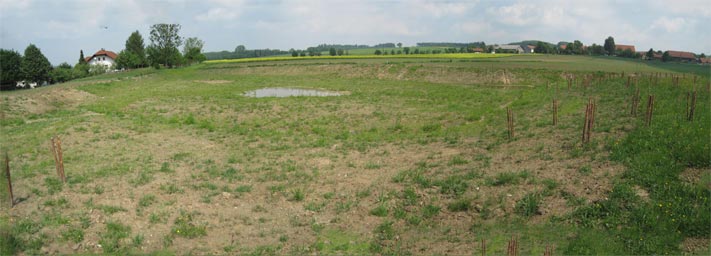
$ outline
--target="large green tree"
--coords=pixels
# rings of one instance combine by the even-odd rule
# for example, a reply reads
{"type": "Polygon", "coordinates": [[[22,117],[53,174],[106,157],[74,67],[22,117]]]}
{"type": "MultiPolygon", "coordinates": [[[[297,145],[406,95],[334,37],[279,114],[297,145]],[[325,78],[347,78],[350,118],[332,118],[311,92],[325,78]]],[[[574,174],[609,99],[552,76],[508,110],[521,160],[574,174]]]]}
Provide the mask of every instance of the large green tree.
{"type": "Polygon", "coordinates": [[[126,63],[128,68],[138,68],[146,66],[146,55],[144,41],[139,31],[134,31],[128,38],[125,44],[125,49],[121,52],[125,55],[127,63],[126,63]]]}
{"type": "Polygon", "coordinates": [[[22,56],[18,52],[11,50],[0,49],[0,89],[11,89],[15,87],[16,82],[22,80],[21,65],[22,60],[22,56]]]}
{"type": "Polygon", "coordinates": [[[35,44],[30,44],[25,50],[24,55],[21,62],[21,66],[22,78],[28,81],[40,83],[45,81],[49,81],[50,75],[52,68],[51,64],[46,57],[42,54],[41,50],[34,45],[35,44]]]}
{"type": "Polygon", "coordinates": [[[150,64],[156,67],[161,64],[167,67],[173,67],[180,64],[181,60],[181,56],[178,48],[182,43],[182,38],[178,35],[182,25],[176,24],[166,24],[163,23],[159,24],[155,24],[151,26],[150,36],[151,44],[146,50],[150,64]]]}
{"type": "Polygon", "coordinates": [[[207,58],[202,54],[202,49],[204,45],[204,42],[196,37],[191,37],[186,39],[183,51],[183,55],[187,63],[202,62],[207,58]]]}
{"type": "Polygon", "coordinates": [[[612,36],[610,36],[605,40],[604,44],[604,48],[606,52],[610,55],[614,55],[615,53],[616,47],[614,39],[612,36]]]}

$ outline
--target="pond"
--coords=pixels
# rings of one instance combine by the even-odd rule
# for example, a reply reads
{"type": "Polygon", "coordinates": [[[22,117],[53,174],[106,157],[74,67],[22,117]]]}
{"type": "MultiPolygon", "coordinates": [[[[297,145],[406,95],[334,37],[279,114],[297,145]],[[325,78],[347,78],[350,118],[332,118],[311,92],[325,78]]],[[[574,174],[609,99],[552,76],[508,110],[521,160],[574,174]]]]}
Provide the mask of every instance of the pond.
{"type": "Polygon", "coordinates": [[[342,94],[338,92],[319,90],[308,89],[286,88],[277,87],[275,88],[264,88],[245,92],[244,95],[250,97],[262,98],[263,97],[279,97],[302,96],[315,96],[319,97],[328,96],[341,96],[342,94]]]}

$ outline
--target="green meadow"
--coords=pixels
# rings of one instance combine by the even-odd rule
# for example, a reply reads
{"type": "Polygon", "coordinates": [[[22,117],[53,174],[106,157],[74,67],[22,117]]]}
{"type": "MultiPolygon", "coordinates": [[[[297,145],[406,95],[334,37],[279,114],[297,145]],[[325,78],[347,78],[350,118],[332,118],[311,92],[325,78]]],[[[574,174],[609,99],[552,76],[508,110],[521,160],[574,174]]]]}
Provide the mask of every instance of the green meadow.
{"type": "Polygon", "coordinates": [[[611,58],[543,55],[480,57],[454,55],[416,58],[266,58],[259,61],[216,61],[175,69],[142,69],[98,76],[35,89],[0,93],[0,147],[9,159],[15,201],[10,202],[4,168],[0,191],[0,254],[155,254],[159,255],[212,254],[281,255],[286,254],[481,255],[507,254],[507,244],[516,239],[520,255],[544,254],[693,254],[708,255],[711,230],[711,104],[709,96],[710,66],[672,63],[651,63],[611,58]],[[313,97],[246,97],[247,92],[263,88],[311,89],[338,92],[341,96],[313,97]],[[55,135],[61,139],[66,182],[58,178],[49,141],[55,135]],[[590,142],[581,142],[586,106],[590,100],[596,104],[590,142]],[[507,130],[507,108],[514,112],[513,138],[507,130]],[[648,95],[656,97],[648,126],[648,95]],[[557,100],[557,125],[553,125],[552,101],[557,100]],[[693,121],[689,116],[692,95],[696,96],[693,121]],[[632,112],[634,95],[640,96],[634,116],[632,112]]]}

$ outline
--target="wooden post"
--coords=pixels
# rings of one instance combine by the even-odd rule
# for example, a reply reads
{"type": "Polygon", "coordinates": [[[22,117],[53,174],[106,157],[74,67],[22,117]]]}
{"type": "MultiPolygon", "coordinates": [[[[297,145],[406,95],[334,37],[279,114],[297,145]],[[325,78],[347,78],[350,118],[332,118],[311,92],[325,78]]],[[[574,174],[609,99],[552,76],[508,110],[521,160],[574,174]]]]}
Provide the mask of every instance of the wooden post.
{"type": "Polygon", "coordinates": [[[514,137],[514,117],[512,111],[510,107],[507,107],[507,125],[509,137],[509,139],[513,139],[514,137]]]}
{"type": "Polygon", "coordinates": [[[629,113],[633,116],[636,116],[640,98],[640,95],[639,88],[636,88],[635,92],[632,97],[631,112],[629,113]]]}
{"type": "Polygon", "coordinates": [[[653,95],[649,95],[648,98],[647,110],[645,118],[646,124],[646,126],[650,126],[651,124],[653,113],[654,106],[654,102],[655,96],[653,95]]]}
{"type": "Polygon", "coordinates": [[[481,255],[484,256],[486,255],[486,243],[484,239],[481,239],[481,255]]]}
{"type": "Polygon", "coordinates": [[[14,207],[14,198],[12,184],[11,174],[9,164],[9,157],[7,152],[5,152],[5,172],[8,184],[8,190],[10,198],[10,204],[11,208],[14,207]]]}
{"type": "Polygon", "coordinates": [[[512,237],[508,244],[507,253],[508,256],[517,256],[518,254],[518,244],[516,239],[513,235],[512,237]]]}
{"type": "Polygon", "coordinates": [[[544,256],[552,256],[553,254],[554,249],[553,246],[549,245],[548,244],[545,248],[544,256]]]}
{"type": "Polygon", "coordinates": [[[687,94],[688,105],[687,112],[687,120],[693,122],[695,110],[696,100],[696,95],[697,95],[696,91],[694,91],[687,94]]]}
{"type": "Polygon", "coordinates": [[[63,183],[66,183],[66,179],[64,171],[63,160],[63,158],[61,146],[61,139],[57,136],[53,137],[51,141],[53,154],[54,155],[56,171],[58,176],[63,183]]]}
{"type": "Polygon", "coordinates": [[[584,124],[581,139],[582,143],[585,144],[589,142],[590,140],[592,128],[594,127],[595,113],[595,109],[596,107],[594,102],[591,97],[586,107],[584,124]]]}
{"type": "Polygon", "coordinates": [[[591,108],[591,112],[590,116],[588,133],[587,137],[588,141],[588,143],[591,137],[591,132],[594,127],[595,119],[596,107],[596,103],[593,101],[595,100],[590,99],[591,108]]]}
{"type": "Polygon", "coordinates": [[[558,117],[558,104],[557,99],[553,99],[552,108],[553,106],[553,126],[555,126],[557,125],[558,117]]]}

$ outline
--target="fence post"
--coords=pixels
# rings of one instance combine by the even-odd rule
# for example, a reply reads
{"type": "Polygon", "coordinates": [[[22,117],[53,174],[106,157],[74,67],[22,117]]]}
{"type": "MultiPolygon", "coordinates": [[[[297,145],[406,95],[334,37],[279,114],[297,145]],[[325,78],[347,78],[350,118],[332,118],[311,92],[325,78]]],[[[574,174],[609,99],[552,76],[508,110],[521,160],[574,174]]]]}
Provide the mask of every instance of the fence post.
{"type": "Polygon", "coordinates": [[[9,157],[7,152],[5,152],[5,172],[8,184],[8,188],[10,199],[10,204],[11,208],[14,207],[14,198],[12,184],[11,174],[9,164],[9,157]]]}

